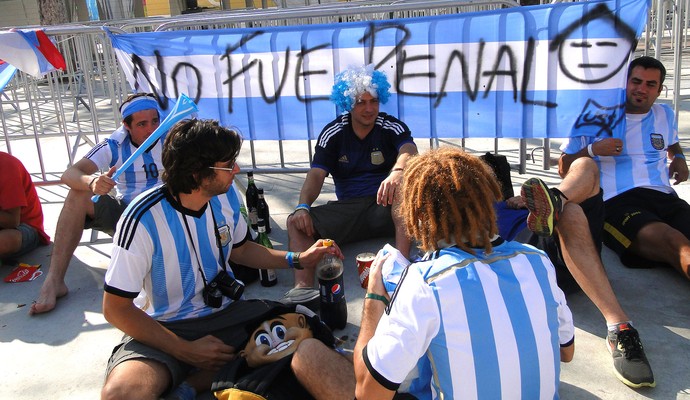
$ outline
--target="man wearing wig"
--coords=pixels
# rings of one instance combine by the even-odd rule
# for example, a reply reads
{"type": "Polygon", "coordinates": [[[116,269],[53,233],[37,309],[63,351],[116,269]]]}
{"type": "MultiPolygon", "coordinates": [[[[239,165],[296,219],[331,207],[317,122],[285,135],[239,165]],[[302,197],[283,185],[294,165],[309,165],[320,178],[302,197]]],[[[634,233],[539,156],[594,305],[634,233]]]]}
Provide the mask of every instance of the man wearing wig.
{"type": "MultiPolygon", "coordinates": [[[[289,250],[296,252],[307,250],[318,238],[330,238],[340,245],[375,237],[395,236],[395,245],[405,256],[409,255],[410,241],[392,209],[399,203],[398,191],[407,159],[418,152],[408,127],[400,120],[379,110],[379,104],[388,102],[390,85],[384,73],[376,70],[371,65],[350,68],[336,75],[331,97],[341,115],[325,126],[318,138],[311,167],[303,184],[295,210],[287,219],[289,250]],[[311,207],[320,193],[325,179],[329,174],[333,177],[337,199],[324,205],[311,207]]],[[[295,287],[286,294],[284,302],[294,304],[307,304],[313,308],[318,302],[318,291],[314,289],[314,271],[306,268],[295,272],[295,287]]]]}
{"type": "Polygon", "coordinates": [[[129,157],[141,143],[149,137],[159,125],[159,110],[157,102],[152,94],[140,93],[129,96],[121,105],[122,125],[109,137],[94,147],[80,160],[67,169],[60,179],[70,188],[58,220],[50,264],[46,279],[41,289],[39,297],[31,307],[30,314],[36,314],[50,311],[55,307],[57,299],[69,293],[64,279],[71,258],[81,238],[83,229],[88,228],[99,230],[113,236],[117,221],[129,202],[140,193],[160,183],[162,145],[164,137],[160,139],[142,155],[140,160],[129,167],[120,177],[117,182],[111,178],[114,173],[129,157]],[[100,196],[96,204],[90,199],[95,194],[100,196]],[[114,189],[114,196],[107,195],[114,189]]]}

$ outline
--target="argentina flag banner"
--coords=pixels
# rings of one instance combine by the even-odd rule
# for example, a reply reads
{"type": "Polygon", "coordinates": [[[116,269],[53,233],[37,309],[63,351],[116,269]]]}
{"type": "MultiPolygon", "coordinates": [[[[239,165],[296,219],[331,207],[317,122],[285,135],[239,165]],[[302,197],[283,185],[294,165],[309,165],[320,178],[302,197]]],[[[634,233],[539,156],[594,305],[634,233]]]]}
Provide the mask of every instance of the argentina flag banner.
{"type": "Polygon", "coordinates": [[[341,112],[329,99],[335,74],[349,67],[370,64],[387,75],[392,86],[390,100],[380,109],[406,122],[416,138],[547,138],[567,137],[575,127],[580,135],[610,135],[621,126],[624,108],[627,66],[647,18],[649,0],[622,0],[575,2],[426,17],[316,25],[236,29],[108,34],[133,90],[155,93],[164,112],[184,93],[199,105],[199,117],[217,119],[222,125],[239,127],[245,138],[255,140],[293,140],[316,139],[323,126],[341,112]]]}

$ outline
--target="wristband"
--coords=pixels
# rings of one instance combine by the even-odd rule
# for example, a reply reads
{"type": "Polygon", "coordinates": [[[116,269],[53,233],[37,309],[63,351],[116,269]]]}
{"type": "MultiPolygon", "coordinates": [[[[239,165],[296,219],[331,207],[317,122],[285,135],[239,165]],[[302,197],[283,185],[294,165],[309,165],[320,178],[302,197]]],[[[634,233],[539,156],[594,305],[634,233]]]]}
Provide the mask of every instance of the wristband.
{"type": "Polygon", "coordinates": [[[285,258],[288,264],[289,269],[290,268],[294,268],[294,260],[293,262],[294,253],[290,251],[289,250],[286,254],[285,258]]]}
{"type": "Polygon", "coordinates": [[[390,171],[392,172],[397,171],[403,171],[404,169],[400,167],[396,167],[398,168],[394,168],[390,171]]]}
{"type": "Polygon", "coordinates": [[[303,268],[300,263],[299,259],[301,254],[301,252],[295,252],[293,258],[293,265],[294,269],[298,270],[302,270],[303,268]]]}
{"type": "Polygon", "coordinates": [[[295,211],[302,210],[306,210],[307,212],[311,212],[310,211],[311,206],[305,203],[301,203],[296,206],[295,211]]]}
{"type": "Polygon", "coordinates": [[[94,176],[96,177],[93,177],[91,181],[90,181],[88,185],[89,189],[93,192],[92,185],[98,177],[99,176],[94,176]]]}
{"type": "Polygon", "coordinates": [[[390,304],[389,300],[384,296],[372,293],[366,293],[365,298],[365,299],[369,299],[378,300],[384,303],[387,308],[390,304]]]}
{"type": "Polygon", "coordinates": [[[587,151],[590,157],[593,158],[595,157],[595,154],[593,152],[593,144],[589,144],[587,147],[587,151]]]}
{"type": "Polygon", "coordinates": [[[674,154],[673,159],[678,158],[680,158],[684,160],[686,159],[685,155],[682,153],[676,153],[678,154],[674,154]]]}

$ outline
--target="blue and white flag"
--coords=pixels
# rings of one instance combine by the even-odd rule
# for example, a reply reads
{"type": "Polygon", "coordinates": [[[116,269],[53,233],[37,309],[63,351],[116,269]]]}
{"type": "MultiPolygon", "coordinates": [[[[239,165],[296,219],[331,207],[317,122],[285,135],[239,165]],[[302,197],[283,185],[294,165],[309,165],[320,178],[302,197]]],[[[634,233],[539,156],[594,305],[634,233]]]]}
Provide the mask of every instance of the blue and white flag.
{"type": "Polygon", "coordinates": [[[510,137],[566,137],[575,126],[580,134],[605,135],[618,128],[624,107],[624,88],[628,62],[646,21],[649,0],[619,0],[565,3],[419,18],[332,24],[261,28],[141,33],[110,35],[119,60],[126,72],[129,82],[136,91],[149,91],[159,95],[162,109],[171,108],[179,94],[186,93],[199,105],[199,117],[217,119],[224,125],[238,127],[247,139],[315,139],[324,125],[339,113],[329,98],[335,74],[348,67],[374,63],[377,69],[386,73],[393,87],[391,99],[381,109],[400,118],[409,125],[415,138],[510,137]]]}
{"type": "Polygon", "coordinates": [[[5,87],[14,76],[17,69],[13,66],[7,63],[0,59],[0,93],[3,91],[5,87]]]}

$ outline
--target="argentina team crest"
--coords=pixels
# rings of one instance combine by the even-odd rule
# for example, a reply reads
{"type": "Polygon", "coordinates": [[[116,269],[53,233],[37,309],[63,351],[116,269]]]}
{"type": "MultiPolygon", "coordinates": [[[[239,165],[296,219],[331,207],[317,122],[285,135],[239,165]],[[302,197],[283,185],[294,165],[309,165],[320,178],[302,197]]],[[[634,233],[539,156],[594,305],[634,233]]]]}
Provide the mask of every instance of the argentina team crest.
{"type": "Polygon", "coordinates": [[[650,139],[652,147],[656,150],[662,150],[665,148],[664,139],[662,135],[657,133],[654,133],[650,134],[650,139]]]}
{"type": "Polygon", "coordinates": [[[228,225],[224,224],[222,226],[218,227],[217,232],[219,242],[222,247],[227,246],[231,239],[230,232],[228,225]]]}
{"type": "Polygon", "coordinates": [[[371,159],[371,164],[375,165],[379,165],[383,164],[385,160],[384,159],[383,152],[377,149],[374,149],[371,153],[370,155],[371,159]]]}

